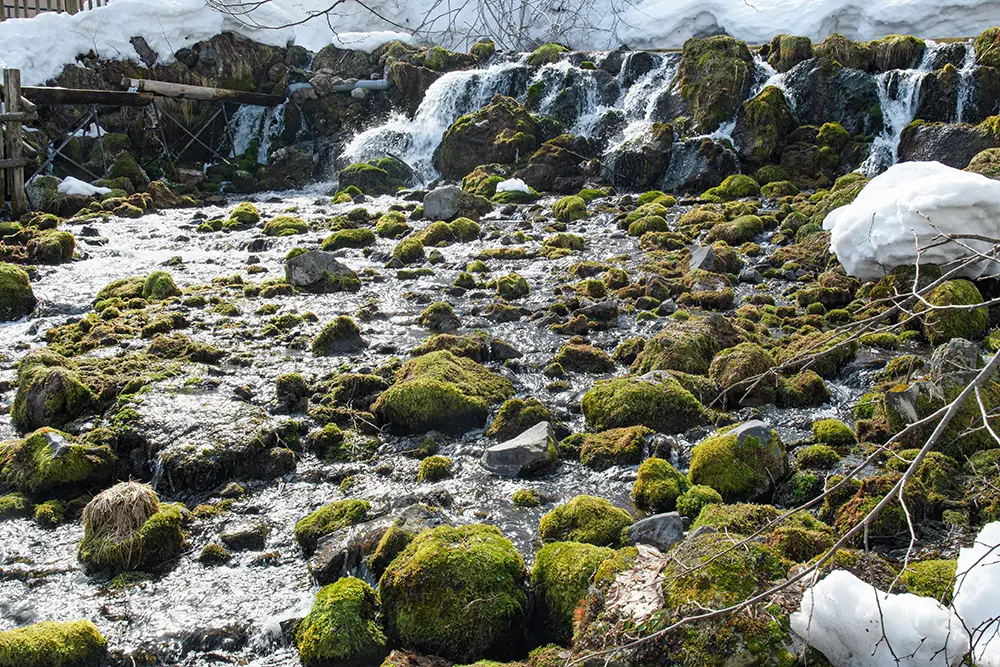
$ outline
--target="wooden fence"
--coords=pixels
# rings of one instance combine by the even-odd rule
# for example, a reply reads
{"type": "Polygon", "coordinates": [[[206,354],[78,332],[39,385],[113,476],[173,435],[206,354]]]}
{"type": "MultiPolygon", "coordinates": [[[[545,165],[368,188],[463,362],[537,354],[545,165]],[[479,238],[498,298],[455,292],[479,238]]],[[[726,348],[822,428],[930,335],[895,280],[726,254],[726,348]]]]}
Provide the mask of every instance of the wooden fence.
{"type": "Polygon", "coordinates": [[[72,14],[102,6],[107,4],[108,0],[0,0],[0,21],[10,18],[30,18],[46,12],[63,12],[72,14]]]}
{"type": "Polygon", "coordinates": [[[23,138],[23,122],[35,118],[35,105],[21,96],[20,71],[15,69],[4,69],[2,77],[2,86],[0,100],[3,104],[0,108],[0,207],[9,198],[14,219],[18,218],[29,210],[25,192],[24,168],[34,162],[25,156],[26,150],[23,138]]]}

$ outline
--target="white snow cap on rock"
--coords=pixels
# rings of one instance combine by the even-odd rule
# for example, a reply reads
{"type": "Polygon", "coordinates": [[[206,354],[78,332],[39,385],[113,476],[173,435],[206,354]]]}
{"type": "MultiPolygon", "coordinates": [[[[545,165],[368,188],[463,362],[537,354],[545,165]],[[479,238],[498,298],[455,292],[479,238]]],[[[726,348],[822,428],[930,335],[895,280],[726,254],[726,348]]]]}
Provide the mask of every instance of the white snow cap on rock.
{"type": "Polygon", "coordinates": [[[523,180],[515,178],[502,181],[496,185],[496,192],[517,192],[530,193],[530,188],[523,180]]]}
{"type": "Polygon", "coordinates": [[[90,196],[108,194],[112,192],[110,188],[94,186],[84,181],[71,177],[65,177],[56,189],[61,193],[69,195],[75,195],[90,196]]]}
{"type": "MultiPolygon", "coordinates": [[[[852,203],[828,213],[822,226],[831,232],[830,246],[849,275],[864,279],[876,279],[885,275],[895,267],[917,263],[917,246],[925,248],[940,234],[979,234],[989,238],[1000,238],[1000,182],[981,175],[952,168],[937,162],[903,162],[895,165],[869,182],[852,203]]],[[[948,271],[949,263],[972,252],[952,241],[927,250],[919,258],[920,264],[938,264],[948,271]]],[[[974,278],[1000,271],[1000,262],[982,260],[963,268],[961,275],[974,278]]],[[[992,249],[992,244],[984,241],[962,240],[970,248],[984,252],[992,249]]]]}

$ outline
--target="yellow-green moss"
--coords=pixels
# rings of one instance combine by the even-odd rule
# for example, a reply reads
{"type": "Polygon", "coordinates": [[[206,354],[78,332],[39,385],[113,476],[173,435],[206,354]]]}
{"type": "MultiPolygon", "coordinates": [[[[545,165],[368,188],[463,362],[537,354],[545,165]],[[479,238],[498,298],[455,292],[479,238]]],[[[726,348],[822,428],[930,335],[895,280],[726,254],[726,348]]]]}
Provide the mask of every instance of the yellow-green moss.
{"type": "Polygon", "coordinates": [[[67,622],[43,622],[7,631],[0,631],[0,667],[99,667],[106,658],[107,642],[93,623],[86,620],[67,622]]]}
{"type": "Polygon", "coordinates": [[[678,498],[692,487],[689,480],[672,466],[669,461],[655,457],[649,457],[639,467],[636,480],[633,487],[632,496],[637,506],[652,513],[658,513],[674,511],[677,505],[678,498]]]}
{"type": "Polygon", "coordinates": [[[621,547],[623,530],[633,523],[632,517],[624,510],[616,507],[606,499],[580,494],[544,515],[539,524],[539,534],[544,542],[579,542],[602,546],[621,547]]]}
{"type": "Polygon", "coordinates": [[[314,551],[320,538],[328,534],[345,527],[366,520],[371,505],[366,501],[362,500],[347,499],[326,505],[300,520],[295,525],[294,534],[297,542],[309,555],[314,551]]]}
{"type": "Polygon", "coordinates": [[[308,667],[334,664],[376,664],[387,651],[387,639],[378,620],[379,604],[375,591],[363,580],[353,577],[345,577],[321,589],[317,594],[310,612],[295,628],[295,640],[302,663],[308,667]]]}

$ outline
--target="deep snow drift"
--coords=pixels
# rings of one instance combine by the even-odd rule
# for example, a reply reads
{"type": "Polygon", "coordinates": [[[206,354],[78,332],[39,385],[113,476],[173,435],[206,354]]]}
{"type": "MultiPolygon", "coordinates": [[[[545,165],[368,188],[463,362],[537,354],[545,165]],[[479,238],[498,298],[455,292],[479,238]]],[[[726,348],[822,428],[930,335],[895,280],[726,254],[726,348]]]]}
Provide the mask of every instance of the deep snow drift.
{"type": "MultiPolygon", "coordinates": [[[[948,263],[972,252],[953,242],[927,248],[939,234],[978,234],[990,238],[1000,237],[1000,181],[949,167],[937,162],[908,162],[895,165],[869,182],[851,204],[834,210],[824,220],[823,227],[831,232],[831,247],[848,274],[863,279],[880,278],[895,267],[917,263],[917,247],[926,249],[919,258],[919,264],[938,264],[950,271],[948,263]]],[[[1000,271],[1000,262],[982,260],[965,267],[959,274],[975,278],[1000,271]]],[[[961,242],[980,253],[992,250],[992,243],[967,239],[961,242]]]]}
{"type": "MultiPolygon", "coordinates": [[[[511,33],[511,25],[499,25],[482,10],[482,2],[469,2],[458,8],[442,8],[439,0],[372,0],[361,5],[350,0],[332,10],[329,22],[322,16],[298,25],[291,25],[330,7],[326,0],[271,0],[238,19],[212,10],[201,0],[115,0],[107,6],[73,15],[44,14],[33,19],[10,20],[0,24],[0,60],[22,70],[25,85],[36,85],[58,75],[63,65],[92,50],[103,58],[139,59],[129,39],[141,35],[166,64],[177,50],[226,31],[279,47],[293,42],[316,52],[331,42],[350,49],[371,50],[390,39],[423,40],[463,49],[480,36],[494,36],[503,49],[526,48],[531,44],[505,43],[501,36],[511,33]]],[[[514,0],[510,16],[526,16],[527,37],[538,42],[561,41],[578,50],[610,49],[625,44],[634,49],[676,48],[690,37],[724,33],[758,45],[781,33],[804,35],[817,41],[836,31],[855,39],[872,39],[896,32],[930,38],[972,36],[1000,22],[1000,0],[899,0],[867,4],[851,0],[635,0],[583,0],[575,3],[547,0],[540,3],[514,0]]]]}
{"type": "Polygon", "coordinates": [[[970,648],[970,630],[978,667],[1000,667],[1000,639],[996,638],[1000,613],[1000,521],[984,526],[973,547],[960,549],[952,609],[930,598],[909,594],[886,594],[845,571],[834,571],[805,593],[798,612],[791,614],[790,623],[793,631],[826,656],[835,667],[955,667],[970,648]]]}

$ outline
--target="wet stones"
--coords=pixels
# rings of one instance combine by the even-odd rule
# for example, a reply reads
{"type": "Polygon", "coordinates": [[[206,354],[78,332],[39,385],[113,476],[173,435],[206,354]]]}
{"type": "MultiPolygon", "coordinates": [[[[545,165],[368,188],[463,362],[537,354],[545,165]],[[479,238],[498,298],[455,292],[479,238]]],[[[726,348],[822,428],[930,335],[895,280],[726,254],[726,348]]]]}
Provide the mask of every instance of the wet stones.
{"type": "Polygon", "coordinates": [[[466,192],[459,186],[446,186],[430,191],[425,197],[423,203],[423,216],[430,220],[450,221],[460,217],[465,217],[476,221],[483,215],[491,211],[493,207],[486,198],[466,192]]]}
{"type": "Polygon", "coordinates": [[[512,439],[489,448],[482,454],[481,465],[492,473],[507,477],[523,477],[541,473],[555,464],[558,455],[554,430],[550,422],[544,421],[539,423],[512,439]]]}
{"type": "Polygon", "coordinates": [[[285,275],[287,282],[294,286],[310,289],[323,289],[338,285],[345,285],[358,280],[355,272],[337,259],[333,253],[317,250],[313,250],[295,256],[287,260],[285,264],[285,275]]]}
{"type": "Polygon", "coordinates": [[[673,545],[681,541],[684,536],[683,521],[677,511],[654,515],[640,520],[630,526],[628,530],[630,544],[644,544],[652,546],[666,553],[673,545]]]}

